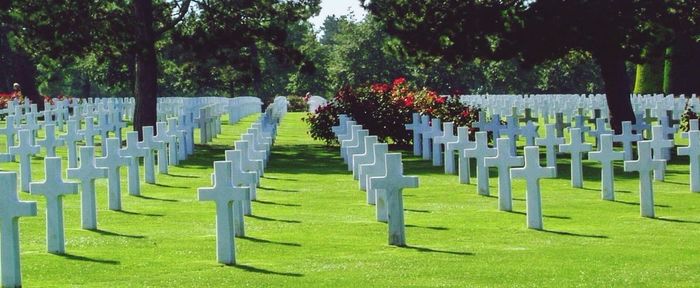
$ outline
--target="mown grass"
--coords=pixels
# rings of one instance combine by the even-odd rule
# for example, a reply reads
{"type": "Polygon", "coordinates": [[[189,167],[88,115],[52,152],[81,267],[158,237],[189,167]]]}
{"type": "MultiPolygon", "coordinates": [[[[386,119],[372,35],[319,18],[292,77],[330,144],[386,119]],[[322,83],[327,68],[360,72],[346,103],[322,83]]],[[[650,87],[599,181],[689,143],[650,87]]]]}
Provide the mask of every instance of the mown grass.
{"type": "MultiPolygon", "coordinates": [[[[616,202],[600,200],[598,165],[584,160],[585,181],[583,190],[570,188],[568,161],[565,157],[559,160],[559,178],[541,181],[545,232],[525,228],[524,180],[513,181],[514,213],[497,211],[498,198],[477,195],[475,184],[460,185],[456,175],[443,175],[443,167],[435,167],[403,150],[405,174],[420,176],[420,188],[404,190],[408,247],[400,248],[387,245],[387,226],[375,221],[374,207],[365,204],[365,197],[340,159],[337,148],[328,148],[308,137],[301,113],[291,113],[284,120],[258,195],[259,200],[253,204],[254,216],[246,217],[246,237],[236,239],[238,265],[226,266],[215,263],[214,204],[196,201],[196,187],[208,186],[213,161],[223,159],[223,154],[255,118],[250,116],[240,123],[224,127],[224,133],[212,145],[198,146],[194,156],[177,167],[171,167],[170,175],[158,175],[158,185],[143,184],[142,197],[128,196],[124,187],[122,213],[106,210],[106,181],[98,181],[99,232],[79,229],[79,195],[65,197],[66,256],[45,253],[45,206],[42,198],[21,193],[21,199],[39,201],[39,216],[20,219],[23,283],[27,286],[207,287],[211,286],[294,287],[485,286],[695,286],[700,279],[700,194],[689,193],[687,158],[678,158],[670,163],[666,183],[654,182],[658,219],[639,217],[638,181],[635,174],[622,172],[621,163],[616,164],[616,202]]],[[[37,157],[33,163],[34,179],[43,179],[42,161],[37,157]]],[[[496,172],[492,169],[491,192],[496,196],[496,172]]],[[[1,170],[18,170],[15,163],[2,163],[1,170]]]]}

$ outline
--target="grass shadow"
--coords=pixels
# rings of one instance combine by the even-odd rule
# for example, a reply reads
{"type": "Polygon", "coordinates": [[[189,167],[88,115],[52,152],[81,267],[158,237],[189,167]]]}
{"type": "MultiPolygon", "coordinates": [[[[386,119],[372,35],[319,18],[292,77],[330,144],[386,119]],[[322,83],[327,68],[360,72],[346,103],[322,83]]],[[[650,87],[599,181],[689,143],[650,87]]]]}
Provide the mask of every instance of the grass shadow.
{"type": "Polygon", "coordinates": [[[136,212],[124,210],[116,210],[115,212],[131,215],[145,216],[152,217],[161,217],[165,216],[164,214],[160,214],[142,213],[136,212]]]}
{"type": "Polygon", "coordinates": [[[225,266],[237,268],[248,272],[264,274],[271,275],[285,276],[294,277],[303,277],[304,275],[299,273],[285,272],[278,272],[250,266],[241,264],[235,264],[231,265],[227,265],[225,266]]]}
{"type": "Polygon", "coordinates": [[[442,231],[448,230],[450,229],[446,227],[430,226],[423,226],[408,224],[404,225],[407,227],[416,228],[421,228],[433,230],[437,230],[442,231]]]}
{"type": "Polygon", "coordinates": [[[141,195],[131,195],[134,197],[147,200],[154,200],[168,202],[180,202],[179,200],[171,199],[160,198],[147,196],[141,195]]]}
{"type": "Polygon", "coordinates": [[[668,222],[678,223],[693,224],[700,224],[700,221],[686,220],[680,219],[664,218],[658,217],[654,217],[656,218],[651,218],[653,219],[668,222]]]}
{"type": "Polygon", "coordinates": [[[300,206],[302,205],[298,204],[280,203],[271,201],[257,200],[253,200],[253,202],[263,204],[273,205],[291,207],[302,207],[300,206]]]}
{"type": "MultiPolygon", "coordinates": [[[[560,219],[565,220],[570,220],[573,218],[566,216],[548,215],[543,215],[544,218],[560,219]]],[[[525,212],[517,211],[503,211],[505,212],[514,214],[527,215],[525,212]]]]}
{"type": "Polygon", "coordinates": [[[260,243],[273,244],[287,246],[301,247],[302,245],[297,243],[285,242],[272,241],[270,240],[256,238],[248,236],[240,237],[240,239],[243,239],[248,240],[252,242],[260,243]]]}
{"type": "MultiPolygon", "coordinates": [[[[616,199],[612,202],[619,203],[629,205],[639,206],[641,204],[637,202],[624,201],[616,199]]],[[[658,204],[653,205],[656,207],[666,208],[670,208],[672,207],[668,205],[658,204]]]]}
{"type": "Polygon", "coordinates": [[[538,230],[538,231],[560,235],[569,236],[581,237],[590,238],[607,239],[610,237],[603,235],[598,235],[584,234],[569,232],[563,231],[559,231],[543,229],[544,230],[538,230]]]}
{"type": "Polygon", "coordinates": [[[424,247],[414,246],[408,245],[401,248],[405,248],[413,250],[424,253],[438,253],[455,255],[466,256],[473,256],[476,254],[469,252],[450,251],[444,250],[440,250],[424,247]]]}
{"type": "Polygon", "coordinates": [[[88,257],[66,253],[64,254],[53,254],[62,257],[69,260],[80,261],[97,263],[102,264],[114,265],[118,265],[121,263],[118,261],[112,260],[108,260],[92,258],[88,257]]]}
{"type": "Polygon", "coordinates": [[[273,180],[288,181],[298,182],[300,180],[294,179],[284,178],[272,177],[268,176],[264,176],[261,178],[273,180]]]}
{"type": "Polygon", "coordinates": [[[139,239],[145,239],[146,237],[147,236],[139,235],[131,235],[118,233],[99,229],[85,229],[88,231],[100,234],[101,235],[110,236],[114,236],[130,238],[139,239]]]}
{"type": "Polygon", "coordinates": [[[264,190],[270,191],[285,192],[293,193],[300,192],[297,190],[283,189],[279,189],[270,187],[266,187],[260,186],[259,189],[264,190]]]}
{"type": "Polygon", "coordinates": [[[151,185],[156,186],[164,188],[177,188],[182,189],[189,188],[191,187],[179,186],[175,186],[163,184],[157,183],[153,183],[155,184],[148,184],[151,185]]]}
{"type": "Polygon", "coordinates": [[[170,174],[165,174],[168,176],[177,178],[181,178],[196,179],[200,177],[196,176],[188,175],[183,175],[168,173],[170,174]]]}
{"type": "Polygon", "coordinates": [[[432,212],[428,210],[416,209],[412,209],[406,208],[403,210],[408,212],[423,213],[432,213],[432,212]]]}
{"type": "Polygon", "coordinates": [[[271,221],[287,223],[292,223],[296,224],[301,223],[301,221],[295,220],[288,220],[271,218],[262,216],[254,215],[248,215],[245,217],[248,217],[260,220],[267,221],[271,221]]]}

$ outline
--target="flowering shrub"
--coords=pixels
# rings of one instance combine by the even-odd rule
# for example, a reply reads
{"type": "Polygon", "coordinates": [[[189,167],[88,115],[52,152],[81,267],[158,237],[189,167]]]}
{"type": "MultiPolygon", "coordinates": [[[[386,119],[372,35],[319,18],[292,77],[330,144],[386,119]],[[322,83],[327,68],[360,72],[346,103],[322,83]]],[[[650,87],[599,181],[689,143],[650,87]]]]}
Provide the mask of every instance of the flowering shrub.
{"type": "Polygon", "coordinates": [[[690,130],[690,120],[694,119],[698,119],[698,115],[690,109],[686,109],[686,111],[682,114],[681,118],[680,127],[682,131],[686,132],[690,130]]]}
{"type": "Polygon", "coordinates": [[[291,95],[287,97],[288,103],[289,101],[288,107],[288,111],[291,112],[303,112],[307,111],[308,107],[306,102],[305,97],[291,95]]]}
{"type": "Polygon", "coordinates": [[[464,105],[460,102],[458,95],[443,97],[426,88],[416,89],[409,84],[404,77],[396,79],[390,83],[378,83],[356,87],[343,87],[327,105],[319,107],[315,113],[309,113],[305,120],[310,126],[310,135],[315,139],[324,141],[328,144],[338,143],[330,128],[339,123],[338,114],[347,114],[369,131],[371,135],[376,135],[382,141],[402,145],[408,145],[412,139],[410,131],[406,130],[404,125],[412,122],[412,113],[416,112],[436,118],[444,122],[454,122],[456,126],[469,126],[478,119],[479,108],[464,105]]]}

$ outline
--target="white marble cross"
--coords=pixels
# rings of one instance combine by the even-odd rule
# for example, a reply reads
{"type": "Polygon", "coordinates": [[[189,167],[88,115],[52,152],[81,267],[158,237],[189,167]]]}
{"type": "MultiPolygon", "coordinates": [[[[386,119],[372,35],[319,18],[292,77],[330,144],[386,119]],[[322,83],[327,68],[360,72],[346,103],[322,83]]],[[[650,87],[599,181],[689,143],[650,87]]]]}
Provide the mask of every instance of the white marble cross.
{"type": "Polygon", "coordinates": [[[371,164],[374,160],[374,144],[378,143],[378,136],[368,136],[364,138],[364,145],[365,149],[362,154],[358,154],[353,156],[352,165],[353,165],[352,170],[354,179],[359,179],[359,169],[360,165],[371,164]]]}
{"type": "MultiPolygon", "coordinates": [[[[443,144],[446,148],[447,143],[456,141],[458,140],[456,135],[454,135],[454,129],[453,122],[447,122],[442,124],[443,125],[441,134],[433,138],[433,163],[432,161],[433,166],[438,166],[443,165],[443,158],[441,154],[443,150],[443,144]]],[[[447,151],[445,151],[445,158],[447,158],[447,151]]],[[[454,153],[452,156],[454,163],[454,153]]]]}
{"type": "Polygon", "coordinates": [[[621,142],[623,145],[623,150],[625,154],[624,156],[624,160],[630,160],[633,158],[632,143],[642,140],[642,135],[633,133],[632,125],[630,121],[622,121],[622,134],[617,134],[613,136],[613,142],[621,142]]]}
{"type": "Polygon", "coordinates": [[[689,156],[690,160],[690,169],[689,173],[690,183],[690,188],[691,192],[700,192],[700,131],[696,130],[692,130],[687,132],[688,146],[684,147],[677,147],[677,155],[682,155],[689,156]]]}
{"type": "Polygon", "coordinates": [[[385,155],[385,173],[381,176],[370,178],[370,186],[378,191],[377,204],[377,208],[380,209],[380,202],[386,202],[387,211],[387,217],[389,234],[388,241],[389,245],[402,246],[406,246],[405,236],[404,213],[402,191],[405,188],[417,188],[419,184],[418,177],[414,176],[404,176],[400,153],[389,153],[385,155]],[[379,198],[379,193],[383,196],[379,198]]]}
{"type": "Polygon", "coordinates": [[[595,119],[596,123],[595,127],[596,128],[588,132],[589,136],[595,137],[595,142],[596,148],[600,146],[599,142],[602,135],[610,135],[615,134],[613,130],[606,129],[606,119],[602,118],[597,118],[595,119]]]}
{"type": "Polygon", "coordinates": [[[584,135],[591,130],[585,123],[585,118],[583,115],[579,114],[573,117],[574,123],[573,127],[571,128],[578,128],[580,133],[582,134],[582,137],[584,135]]]}
{"type": "Polygon", "coordinates": [[[346,150],[347,166],[348,171],[352,171],[353,165],[353,159],[355,155],[359,155],[365,152],[365,138],[369,136],[369,131],[365,129],[361,129],[363,130],[359,130],[356,136],[357,141],[352,143],[345,147],[346,150]]]}
{"type": "Polygon", "coordinates": [[[497,167],[498,171],[499,184],[498,188],[499,194],[499,210],[504,211],[512,211],[511,181],[509,168],[514,167],[519,167],[524,165],[524,160],[522,156],[515,156],[511,152],[510,138],[499,138],[496,145],[497,155],[493,157],[484,158],[484,163],[486,167],[497,167]]]}
{"type": "Polygon", "coordinates": [[[80,181],[81,191],[81,227],[84,229],[97,229],[97,213],[95,191],[95,180],[98,179],[107,178],[107,168],[97,168],[95,164],[95,154],[94,147],[90,146],[83,147],[80,147],[80,166],[76,168],[67,168],[67,177],[70,179],[75,179],[80,181]]]}
{"type": "Polygon", "coordinates": [[[16,189],[17,185],[17,176],[15,172],[0,172],[0,206],[0,255],[1,283],[2,287],[21,287],[19,228],[18,219],[23,216],[37,216],[37,207],[36,202],[19,201],[16,189]]]}
{"type": "MultiPolygon", "coordinates": [[[[653,160],[668,160],[666,150],[671,148],[675,145],[673,139],[666,139],[666,134],[662,126],[652,126],[652,138],[650,141],[651,148],[653,153],[653,160]]],[[[664,181],[665,177],[665,167],[661,168],[654,169],[654,180],[664,181]]]]}
{"type": "Polygon", "coordinates": [[[73,168],[77,167],[78,163],[77,158],[76,143],[84,138],[78,131],[78,122],[75,120],[68,120],[67,123],[68,130],[67,130],[66,134],[59,136],[60,140],[67,146],[68,162],[68,167],[73,168]]]}
{"type": "Polygon", "coordinates": [[[146,154],[144,158],[144,174],[145,182],[151,184],[156,184],[154,152],[160,153],[164,153],[166,146],[164,142],[156,141],[154,138],[154,131],[152,126],[143,126],[142,141],[138,142],[139,148],[146,149],[150,150],[146,154]]]}
{"type": "Polygon", "coordinates": [[[543,230],[540,185],[539,180],[542,178],[551,178],[555,177],[555,167],[541,167],[539,161],[539,147],[535,146],[529,146],[524,148],[525,165],[521,168],[511,168],[511,178],[523,178],[527,181],[526,188],[526,204],[527,224],[528,228],[532,229],[543,230]]]}
{"type": "Polygon", "coordinates": [[[571,126],[570,125],[569,123],[564,123],[563,117],[563,113],[559,112],[555,114],[555,123],[554,123],[556,131],[556,136],[559,137],[564,137],[564,129],[571,126]]]}
{"type": "Polygon", "coordinates": [[[469,127],[457,127],[457,137],[456,141],[447,143],[445,153],[445,174],[452,174],[455,172],[454,157],[454,151],[458,151],[458,164],[459,184],[470,184],[470,167],[469,158],[464,155],[464,149],[473,149],[476,144],[469,139],[470,135],[469,131],[469,127]]]}
{"type": "Polygon", "coordinates": [[[483,128],[483,131],[488,132],[492,132],[493,138],[494,139],[500,138],[500,131],[503,126],[500,121],[500,115],[498,114],[493,114],[489,122],[486,123],[483,128]]]}
{"type": "Polygon", "coordinates": [[[31,140],[33,137],[30,130],[22,129],[19,132],[19,142],[17,146],[13,146],[9,148],[10,155],[19,156],[20,164],[21,191],[29,192],[29,184],[31,181],[31,156],[39,153],[40,147],[31,143],[31,140]]]}
{"type": "Polygon", "coordinates": [[[369,182],[369,178],[377,176],[381,176],[385,168],[385,156],[388,152],[388,144],[384,143],[378,143],[374,145],[374,161],[370,164],[361,165],[359,169],[360,169],[360,189],[364,188],[367,192],[367,203],[371,205],[376,204],[376,192],[371,186],[369,182]]]}
{"type": "Polygon", "coordinates": [[[465,158],[474,158],[476,162],[477,190],[479,195],[489,195],[489,172],[484,163],[484,159],[488,157],[492,157],[496,156],[496,149],[488,147],[488,136],[487,132],[481,131],[476,133],[475,147],[468,149],[464,149],[464,154],[465,158]]]}
{"type": "Polygon", "coordinates": [[[63,141],[56,138],[55,126],[52,124],[50,124],[45,126],[45,138],[37,141],[38,145],[46,150],[46,157],[56,157],[56,147],[63,146],[63,141]]]}
{"type": "MultiPolygon", "coordinates": [[[[645,131],[647,131],[647,135],[648,135],[648,131],[651,129],[651,125],[647,123],[643,113],[637,113],[639,114],[635,114],[635,122],[632,127],[636,134],[638,134],[643,137],[645,131]]],[[[629,159],[624,159],[627,160],[631,160],[629,159]]]]}
{"type": "Polygon", "coordinates": [[[624,170],[628,172],[633,171],[639,172],[640,186],[640,202],[641,216],[653,218],[655,216],[654,209],[654,204],[653,187],[651,175],[652,171],[656,171],[658,169],[664,169],[666,164],[665,160],[652,159],[651,150],[651,141],[637,141],[638,160],[624,162],[624,170]]]}
{"type": "Polygon", "coordinates": [[[102,148],[105,152],[105,156],[96,159],[96,166],[102,168],[107,168],[108,184],[108,195],[109,209],[116,211],[121,210],[121,196],[120,173],[121,167],[129,165],[130,159],[131,158],[120,155],[120,143],[118,139],[114,138],[107,138],[106,145],[102,148]]]}
{"type": "Polygon", "coordinates": [[[507,123],[506,128],[500,130],[500,135],[506,135],[510,139],[509,143],[512,155],[516,154],[517,145],[516,145],[520,135],[522,133],[517,116],[510,116],[507,123]]]}
{"type": "Polygon", "coordinates": [[[589,159],[600,162],[602,167],[601,172],[601,193],[602,199],[607,200],[614,201],[615,198],[614,193],[614,173],[613,160],[624,160],[624,152],[618,151],[614,151],[612,141],[613,136],[610,134],[602,134],[600,137],[600,141],[598,145],[599,150],[590,152],[588,154],[589,159]]]}
{"type": "MultiPolygon", "coordinates": [[[[172,118],[167,120],[168,126],[168,135],[171,137],[175,136],[177,141],[177,150],[175,155],[171,154],[170,156],[171,160],[174,155],[178,161],[178,162],[186,159],[187,155],[185,146],[186,142],[185,137],[185,131],[179,129],[177,123],[177,118],[172,118]]],[[[204,140],[200,139],[204,143],[208,142],[208,140],[204,140]]]]}
{"type": "Polygon", "coordinates": [[[146,158],[151,152],[149,148],[141,148],[138,141],[138,132],[134,131],[131,131],[127,133],[126,147],[120,150],[121,155],[129,158],[128,173],[128,191],[130,195],[140,195],[140,187],[139,158],[146,158]]]}
{"type": "Polygon", "coordinates": [[[347,138],[343,140],[339,140],[340,144],[340,153],[344,163],[347,163],[347,149],[345,149],[349,146],[358,145],[356,144],[360,141],[359,140],[358,134],[361,129],[362,131],[362,125],[352,125],[349,130],[349,134],[347,138]]]}
{"type": "Polygon", "coordinates": [[[241,151],[233,150],[227,150],[225,153],[225,160],[232,162],[232,184],[236,186],[248,188],[249,192],[246,198],[243,202],[243,213],[246,215],[252,215],[252,205],[251,201],[256,199],[256,195],[257,177],[256,172],[248,172],[243,170],[241,160],[242,156],[241,151]]]}
{"type": "Polygon", "coordinates": [[[431,160],[434,155],[432,151],[433,145],[432,146],[433,141],[436,136],[442,135],[441,126],[441,120],[437,118],[432,118],[430,121],[430,125],[426,129],[426,125],[423,126],[422,137],[422,149],[423,147],[422,156],[422,160],[431,160]]]}
{"type": "Polygon", "coordinates": [[[345,122],[345,128],[341,133],[337,135],[338,142],[341,143],[345,140],[347,140],[351,139],[353,135],[352,126],[357,125],[356,121],[350,120],[345,122]]]}
{"type": "Polygon", "coordinates": [[[412,113],[412,123],[408,124],[405,124],[405,129],[413,132],[413,152],[414,156],[420,156],[422,151],[421,142],[422,127],[420,113],[412,113]]]}
{"type": "Polygon", "coordinates": [[[9,153],[9,147],[14,146],[15,146],[15,136],[18,132],[14,124],[15,118],[15,116],[11,115],[6,117],[6,127],[4,128],[0,128],[0,134],[2,134],[6,136],[6,149],[5,151],[9,153]]]}
{"type": "Polygon", "coordinates": [[[251,155],[251,151],[250,146],[248,141],[242,140],[238,140],[240,141],[235,141],[235,150],[242,151],[242,166],[245,171],[256,171],[259,178],[260,177],[264,176],[264,165],[263,161],[258,159],[254,159],[251,155]]]}
{"type": "Polygon", "coordinates": [[[583,142],[582,133],[578,128],[570,128],[570,142],[567,144],[563,144],[559,145],[559,150],[562,152],[571,154],[570,172],[571,170],[571,183],[572,187],[579,188],[583,187],[583,182],[582,159],[583,154],[592,150],[592,145],[588,143],[583,142]]]}
{"type": "MultiPolygon", "coordinates": [[[[84,137],[86,146],[95,146],[94,141],[95,136],[100,135],[101,135],[99,128],[95,127],[94,121],[94,117],[86,117],[85,120],[85,127],[83,130],[79,130],[79,133],[84,137]]],[[[103,148],[105,144],[104,142],[103,142],[102,143],[103,148]]],[[[105,138],[102,138],[102,141],[105,141],[105,138]]],[[[105,155],[104,153],[101,155],[105,155]]]]}
{"type": "Polygon", "coordinates": [[[232,163],[227,161],[216,161],[214,164],[214,170],[215,180],[212,187],[198,189],[198,201],[211,201],[215,202],[216,208],[216,225],[217,259],[219,263],[231,265],[236,263],[235,256],[235,227],[233,205],[234,201],[242,201],[244,193],[248,193],[248,189],[233,186],[231,177],[232,175],[232,163]]]}
{"type": "Polygon", "coordinates": [[[546,124],[546,138],[535,138],[535,144],[539,146],[545,146],[546,162],[546,166],[555,168],[555,177],[557,170],[557,164],[556,157],[558,146],[565,143],[565,138],[556,136],[556,128],[555,124],[546,124]]]}
{"type": "Polygon", "coordinates": [[[47,249],[49,253],[58,254],[64,254],[65,250],[63,211],[63,196],[70,194],[76,194],[78,191],[78,183],[67,183],[63,181],[62,176],[63,171],[60,158],[54,157],[47,157],[45,160],[45,180],[42,182],[32,182],[30,185],[30,193],[33,195],[43,195],[46,199],[46,229],[47,249]]]}
{"type": "Polygon", "coordinates": [[[155,141],[165,143],[165,148],[158,151],[157,159],[159,171],[160,174],[168,174],[168,165],[170,165],[169,160],[169,155],[167,151],[177,149],[170,147],[176,146],[176,143],[172,143],[172,138],[168,136],[167,131],[167,123],[163,122],[156,122],[156,134],[154,138],[155,141]]]}
{"type": "Polygon", "coordinates": [[[41,126],[37,123],[37,118],[36,120],[37,115],[32,113],[29,113],[24,116],[28,117],[26,119],[26,123],[19,126],[23,129],[31,131],[30,136],[31,134],[30,143],[35,146],[35,139],[37,131],[40,130],[41,126]]]}
{"type": "Polygon", "coordinates": [[[338,115],[339,123],[337,126],[333,126],[331,127],[331,131],[333,132],[336,137],[340,134],[343,134],[345,126],[345,122],[349,120],[349,117],[345,114],[340,114],[338,115]]]}
{"type": "Polygon", "coordinates": [[[241,134],[241,141],[244,141],[248,143],[247,147],[248,149],[248,157],[253,160],[258,160],[262,162],[263,169],[266,165],[266,155],[267,155],[265,151],[259,150],[255,147],[254,138],[252,134],[244,133],[246,134],[241,134]]]}
{"type": "Polygon", "coordinates": [[[525,125],[521,128],[521,133],[524,138],[525,138],[526,142],[526,146],[531,146],[535,145],[535,139],[539,137],[538,128],[539,128],[538,124],[535,123],[531,121],[527,121],[525,125]]]}

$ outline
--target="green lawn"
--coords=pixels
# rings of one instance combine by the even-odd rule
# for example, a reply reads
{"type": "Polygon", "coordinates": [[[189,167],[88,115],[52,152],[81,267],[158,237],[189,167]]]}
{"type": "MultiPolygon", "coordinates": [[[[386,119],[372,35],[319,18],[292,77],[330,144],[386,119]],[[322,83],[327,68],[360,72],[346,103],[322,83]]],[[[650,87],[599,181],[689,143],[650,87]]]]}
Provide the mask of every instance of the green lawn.
{"type": "MultiPolygon", "coordinates": [[[[616,202],[600,200],[598,165],[584,160],[584,189],[571,189],[568,177],[568,159],[559,160],[559,178],[543,180],[541,184],[545,231],[526,230],[524,210],[524,180],[513,182],[514,213],[498,212],[497,198],[477,195],[475,184],[460,185],[456,175],[443,175],[443,167],[436,167],[403,151],[405,174],[420,176],[420,188],[404,190],[408,248],[399,248],[387,245],[387,226],[375,221],[374,207],[366,204],[365,197],[339,157],[338,148],[328,148],[308,137],[301,113],[289,113],[282,123],[266,174],[253,207],[254,216],[246,217],[246,238],[236,239],[238,266],[224,266],[216,263],[214,203],[196,201],[196,188],[208,186],[213,161],[223,159],[224,153],[256,117],[249,117],[240,123],[223,128],[224,133],[212,145],[198,146],[194,156],[177,167],[171,167],[169,176],[158,175],[158,185],[142,184],[142,197],[127,196],[124,176],[122,213],[107,210],[106,181],[98,181],[98,213],[99,231],[80,230],[79,195],[65,197],[66,256],[45,253],[45,205],[42,198],[21,193],[21,199],[38,201],[39,216],[20,219],[23,284],[27,287],[47,286],[132,287],[207,287],[212,286],[293,287],[484,286],[632,286],[696,286],[700,280],[700,195],[689,193],[687,157],[680,157],[670,163],[666,183],[654,183],[658,219],[640,218],[637,174],[622,172],[622,163],[617,163],[616,202]]],[[[38,157],[34,162],[34,180],[43,179],[42,163],[38,157]]],[[[0,170],[18,170],[16,163],[1,163],[0,170]]],[[[492,172],[491,193],[496,196],[496,174],[492,172]]]]}

